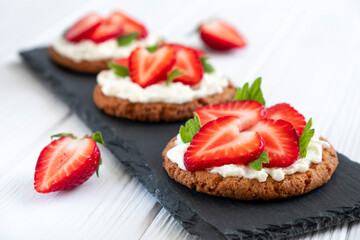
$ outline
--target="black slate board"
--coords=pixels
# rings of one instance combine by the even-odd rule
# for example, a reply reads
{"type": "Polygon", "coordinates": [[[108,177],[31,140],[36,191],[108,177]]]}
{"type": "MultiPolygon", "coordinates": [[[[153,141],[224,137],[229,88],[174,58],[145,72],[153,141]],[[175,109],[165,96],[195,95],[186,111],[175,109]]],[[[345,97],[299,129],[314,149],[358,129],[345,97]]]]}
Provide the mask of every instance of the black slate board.
{"type": "Polygon", "coordinates": [[[40,78],[44,84],[49,85],[54,92],[94,131],[100,130],[103,134],[107,146],[114,154],[129,170],[183,226],[190,233],[200,236],[205,239],[282,239],[360,219],[360,165],[339,154],[339,166],[332,178],[328,183],[320,188],[302,196],[285,199],[266,201],[241,201],[205,195],[189,189],[170,179],[163,168],[161,154],[168,141],[177,134],[181,123],[143,123],[114,118],[106,115],[97,109],[92,100],[92,92],[96,83],[94,75],[86,75],[75,73],[55,65],[49,58],[45,48],[39,48],[19,53],[24,60],[40,78]]]}

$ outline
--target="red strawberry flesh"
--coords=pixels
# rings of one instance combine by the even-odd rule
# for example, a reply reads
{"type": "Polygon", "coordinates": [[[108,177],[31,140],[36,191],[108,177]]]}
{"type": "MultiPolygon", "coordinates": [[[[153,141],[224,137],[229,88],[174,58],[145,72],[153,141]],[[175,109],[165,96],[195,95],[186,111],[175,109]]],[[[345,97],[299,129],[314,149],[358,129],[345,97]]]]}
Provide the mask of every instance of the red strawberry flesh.
{"type": "Polygon", "coordinates": [[[246,43],[243,37],[238,33],[236,29],[223,21],[219,20],[214,20],[201,24],[199,28],[201,38],[204,42],[207,45],[211,48],[218,50],[228,50],[234,48],[238,48],[246,46],[246,43]]]}
{"type": "Polygon", "coordinates": [[[240,118],[243,122],[244,130],[254,125],[259,121],[266,117],[266,111],[263,105],[257,101],[249,100],[245,100],[243,101],[235,101],[210,105],[196,109],[195,111],[198,115],[200,119],[200,122],[202,126],[208,122],[215,119],[219,117],[228,116],[235,116],[240,118]]]}
{"type": "Polygon", "coordinates": [[[199,58],[199,57],[195,51],[189,48],[186,48],[182,47],[184,48],[179,48],[175,51],[176,53],[176,60],[175,64],[171,70],[170,69],[169,73],[174,70],[177,69],[184,74],[174,79],[173,82],[180,82],[186,85],[193,85],[198,83],[202,80],[203,74],[203,70],[201,62],[199,58]]]}
{"type": "Polygon", "coordinates": [[[268,118],[276,120],[278,119],[282,119],[291,123],[295,128],[300,137],[302,133],[306,124],[305,117],[296,110],[293,107],[286,103],[282,103],[273,106],[267,109],[268,114],[268,118]]]}
{"type": "Polygon", "coordinates": [[[295,129],[292,124],[284,120],[265,119],[260,121],[254,126],[247,130],[257,132],[261,136],[265,144],[264,151],[268,153],[269,157],[269,163],[262,165],[265,167],[287,167],[291,165],[298,159],[299,155],[299,138],[297,134],[295,129]]]}
{"type": "Polygon", "coordinates": [[[99,165],[100,153],[98,148],[94,140],[89,138],[73,139],[70,137],[62,137],[53,141],[41,151],[36,167],[35,178],[35,190],[41,193],[45,193],[62,190],[67,190],[79,185],[86,181],[95,172],[99,165]]]}
{"type": "Polygon", "coordinates": [[[67,31],[65,35],[65,39],[72,42],[77,42],[83,39],[84,35],[85,36],[97,28],[102,22],[102,17],[95,13],[90,13],[85,16],[79,20],[67,31]]]}
{"type": "Polygon", "coordinates": [[[115,11],[111,13],[109,17],[109,21],[115,24],[119,24],[123,26],[124,30],[123,35],[130,34],[128,33],[138,32],[139,34],[139,38],[145,38],[148,34],[146,29],[145,26],[133,19],[123,13],[119,11],[115,11]]]}
{"type": "Polygon", "coordinates": [[[243,128],[243,123],[239,118],[231,116],[225,116],[209,122],[202,127],[194,137],[184,156],[184,162],[186,169],[190,171],[202,170],[209,168],[231,164],[245,164],[258,158],[264,147],[263,139],[255,132],[241,131],[243,128]]]}
{"type": "Polygon", "coordinates": [[[175,63],[175,54],[174,50],[170,47],[166,46],[159,49],[153,53],[151,53],[144,48],[139,47],[132,52],[129,58],[129,69],[131,80],[139,85],[144,88],[150,85],[166,80],[164,77],[167,73],[172,67],[175,63]]]}
{"type": "Polygon", "coordinates": [[[115,38],[122,34],[124,29],[122,25],[118,24],[114,24],[107,20],[104,20],[99,26],[85,36],[83,38],[88,39],[96,43],[100,43],[110,39],[115,38]]]}
{"type": "Polygon", "coordinates": [[[168,43],[166,44],[161,45],[164,46],[169,46],[174,47],[172,48],[176,51],[175,52],[177,51],[185,48],[186,49],[191,49],[196,52],[199,57],[202,57],[206,55],[206,53],[200,49],[187,46],[181,44],[173,43],[168,43]]]}

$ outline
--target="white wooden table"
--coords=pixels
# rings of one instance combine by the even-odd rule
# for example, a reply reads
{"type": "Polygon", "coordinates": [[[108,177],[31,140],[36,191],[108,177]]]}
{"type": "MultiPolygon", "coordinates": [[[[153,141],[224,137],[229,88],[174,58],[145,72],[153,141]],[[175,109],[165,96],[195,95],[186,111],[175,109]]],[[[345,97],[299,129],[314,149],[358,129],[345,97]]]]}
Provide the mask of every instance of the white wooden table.
{"type": "MultiPolygon", "coordinates": [[[[249,43],[248,48],[226,54],[210,52],[213,65],[229,75],[237,85],[263,75],[263,90],[268,106],[283,101],[289,102],[307,117],[312,117],[317,130],[333,144],[337,150],[352,159],[359,161],[360,149],[360,4],[359,0],[312,0],[292,1],[282,0],[228,1],[204,0],[160,1],[124,1],[84,0],[40,1],[1,0],[0,5],[0,82],[0,133],[1,158],[0,165],[0,239],[194,239],[157,202],[137,180],[133,178],[108,150],[102,148],[103,160],[99,178],[93,177],[83,185],[71,191],[46,194],[37,194],[33,188],[33,177],[35,164],[40,151],[50,140],[50,134],[67,131],[82,135],[91,132],[88,128],[23,65],[17,54],[18,49],[47,44],[82,14],[90,10],[106,13],[115,8],[121,9],[142,20],[149,27],[164,35],[166,39],[201,47],[201,43],[196,36],[188,34],[200,21],[212,17],[224,18],[238,27],[245,35],[249,43]]],[[[300,239],[360,239],[360,221],[300,237],[300,239]]]]}

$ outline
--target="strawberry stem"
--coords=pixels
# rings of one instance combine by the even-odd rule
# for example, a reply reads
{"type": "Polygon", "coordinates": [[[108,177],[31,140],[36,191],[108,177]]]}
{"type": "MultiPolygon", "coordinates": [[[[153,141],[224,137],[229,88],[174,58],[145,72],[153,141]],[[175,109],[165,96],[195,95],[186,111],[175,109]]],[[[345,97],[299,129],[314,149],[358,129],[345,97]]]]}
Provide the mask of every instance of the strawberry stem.
{"type": "Polygon", "coordinates": [[[59,134],[55,134],[51,136],[51,139],[56,138],[66,137],[70,137],[74,139],[78,138],[71,133],[57,133],[59,134]]]}
{"type": "Polygon", "coordinates": [[[102,159],[100,156],[99,163],[99,164],[96,170],[96,174],[98,178],[99,176],[99,169],[101,164],[102,166],[102,159]]]}
{"type": "MultiPolygon", "coordinates": [[[[103,140],[102,135],[100,131],[98,131],[94,133],[90,136],[84,136],[92,139],[96,142],[99,143],[105,147],[106,147],[106,146],[103,140]]],[[[101,164],[102,166],[102,159],[100,156],[99,163],[99,164],[96,170],[96,174],[98,178],[99,176],[99,169],[101,164]]]]}
{"type": "Polygon", "coordinates": [[[90,136],[88,137],[94,140],[96,142],[101,144],[102,145],[104,146],[102,147],[106,147],[106,146],[103,140],[102,135],[100,131],[98,131],[94,133],[90,136]]]}

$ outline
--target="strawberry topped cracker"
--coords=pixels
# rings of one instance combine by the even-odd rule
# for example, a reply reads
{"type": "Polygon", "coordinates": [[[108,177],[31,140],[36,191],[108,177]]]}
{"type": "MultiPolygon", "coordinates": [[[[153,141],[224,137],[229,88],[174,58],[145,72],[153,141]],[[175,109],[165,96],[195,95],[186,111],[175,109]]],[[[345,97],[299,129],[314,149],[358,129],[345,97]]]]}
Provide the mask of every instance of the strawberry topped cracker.
{"type": "Polygon", "coordinates": [[[227,77],[220,72],[216,71],[213,66],[209,63],[208,58],[203,52],[197,49],[182,45],[173,43],[171,44],[163,44],[150,47],[138,47],[132,51],[129,57],[116,59],[108,62],[109,70],[105,70],[100,72],[97,77],[98,84],[94,92],[94,100],[97,106],[109,114],[134,120],[158,122],[159,121],[167,121],[186,120],[193,116],[193,111],[197,108],[208,104],[229,101],[234,97],[235,89],[232,85],[227,77]]]}
{"type": "Polygon", "coordinates": [[[97,73],[107,68],[107,62],[119,58],[128,58],[131,52],[138,47],[152,47],[162,44],[162,38],[153,32],[148,30],[145,25],[126,14],[121,11],[115,10],[105,17],[93,12],[82,17],[66,30],[62,36],[55,41],[49,48],[50,57],[57,63],[72,70],[84,73],[97,73]]]}
{"type": "Polygon", "coordinates": [[[265,101],[260,87],[262,78],[257,78],[251,86],[247,83],[237,90],[233,101],[200,107],[194,111],[194,118],[189,120],[180,128],[178,136],[169,142],[163,153],[165,161],[164,166],[170,176],[179,182],[198,191],[214,195],[230,197],[241,199],[266,199],[293,196],[307,192],[323,184],[329,180],[338,163],[335,151],[329,144],[318,136],[312,128],[312,118],[306,124],[304,116],[288,104],[284,103],[265,108],[265,101]]]}

